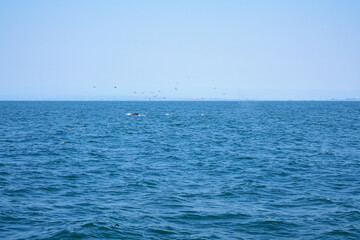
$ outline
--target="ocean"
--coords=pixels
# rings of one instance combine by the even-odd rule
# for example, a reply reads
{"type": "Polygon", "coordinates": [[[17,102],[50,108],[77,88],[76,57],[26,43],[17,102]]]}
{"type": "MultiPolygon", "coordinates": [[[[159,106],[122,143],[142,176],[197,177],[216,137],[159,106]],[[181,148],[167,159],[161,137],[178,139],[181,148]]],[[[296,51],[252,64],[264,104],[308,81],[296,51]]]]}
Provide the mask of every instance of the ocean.
{"type": "Polygon", "coordinates": [[[0,102],[0,239],[205,239],[360,239],[360,102],[272,102],[240,101],[236,102],[0,102]],[[145,116],[126,115],[135,111],[145,116]]]}

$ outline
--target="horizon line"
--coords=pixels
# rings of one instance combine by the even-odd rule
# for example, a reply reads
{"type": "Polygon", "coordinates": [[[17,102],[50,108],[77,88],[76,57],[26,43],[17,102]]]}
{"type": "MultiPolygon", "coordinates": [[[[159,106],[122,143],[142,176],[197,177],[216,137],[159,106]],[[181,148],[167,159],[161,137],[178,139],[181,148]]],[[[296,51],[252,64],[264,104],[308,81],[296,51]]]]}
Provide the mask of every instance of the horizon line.
{"type": "Polygon", "coordinates": [[[356,102],[360,101],[360,98],[347,98],[343,99],[296,99],[298,100],[290,99],[282,99],[284,100],[276,99],[200,99],[182,99],[152,100],[120,100],[100,99],[96,100],[62,99],[44,99],[40,100],[32,99],[26,99],[12,100],[0,99],[0,102],[265,102],[269,101],[286,102],[292,101],[293,102],[308,102],[312,101],[323,102],[356,102]]]}

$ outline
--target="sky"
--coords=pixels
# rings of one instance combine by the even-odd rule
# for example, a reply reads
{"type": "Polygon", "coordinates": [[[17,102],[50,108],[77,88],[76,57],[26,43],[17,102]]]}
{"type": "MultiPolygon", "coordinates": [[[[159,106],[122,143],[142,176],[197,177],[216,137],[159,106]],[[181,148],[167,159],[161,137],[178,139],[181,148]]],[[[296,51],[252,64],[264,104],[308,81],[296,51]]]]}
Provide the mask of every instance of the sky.
{"type": "Polygon", "coordinates": [[[51,1],[1,0],[0,5],[0,100],[146,100],[197,99],[272,100],[323,100],[335,98],[360,98],[360,0],[219,0],[147,1],[103,0],[55,0],[51,1]]]}

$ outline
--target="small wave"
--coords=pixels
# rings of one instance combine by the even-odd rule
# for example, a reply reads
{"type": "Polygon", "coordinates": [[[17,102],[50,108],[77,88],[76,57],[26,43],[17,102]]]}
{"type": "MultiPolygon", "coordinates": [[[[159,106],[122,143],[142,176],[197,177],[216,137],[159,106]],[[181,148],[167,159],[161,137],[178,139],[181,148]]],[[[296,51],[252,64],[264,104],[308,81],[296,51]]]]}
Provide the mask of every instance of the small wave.
{"type": "Polygon", "coordinates": [[[77,239],[86,238],[89,236],[84,233],[80,233],[72,231],[65,229],[66,230],[61,230],[53,234],[48,238],[51,239],[66,239],[64,238],[71,239],[77,239]]]}
{"type": "Polygon", "coordinates": [[[162,229],[151,229],[153,228],[149,229],[150,231],[157,234],[164,235],[175,234],[175,232],[162,229]]]}
{"type": "Polygon", "coordinates": [[[245,218],[249,218],[249,215],[241,213],[224,213],[216,215],[217,214],[208,214],[202,215],[204,214],[191,213],[187,213],[179,216],[177,217],[181,219],[192,220],[219,220],[234,219],[245,218]]]}
{"type": "Polygon", "coordinates": [[[323,234],[322,237],[335,237],[333,236],[343,237],[348,236],[348,237],[352,236],[356,237],[354,233],[353,235],[351,232],[341,229],[335,229],[337,230],[330,231],[323,234]]]}

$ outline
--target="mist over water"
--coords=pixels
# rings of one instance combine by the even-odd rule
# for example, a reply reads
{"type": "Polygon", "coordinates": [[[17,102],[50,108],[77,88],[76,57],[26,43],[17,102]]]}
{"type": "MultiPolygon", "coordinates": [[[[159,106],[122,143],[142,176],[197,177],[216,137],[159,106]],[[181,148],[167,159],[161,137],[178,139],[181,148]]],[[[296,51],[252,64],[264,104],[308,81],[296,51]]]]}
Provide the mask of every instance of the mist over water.
{"type": "Polygon", "coordinates": [[[0,102],[0,239],[360,239],[360,102],[0,102]],[[130,116],[126,114],[135,112],[146,116],[130,116]]]}

